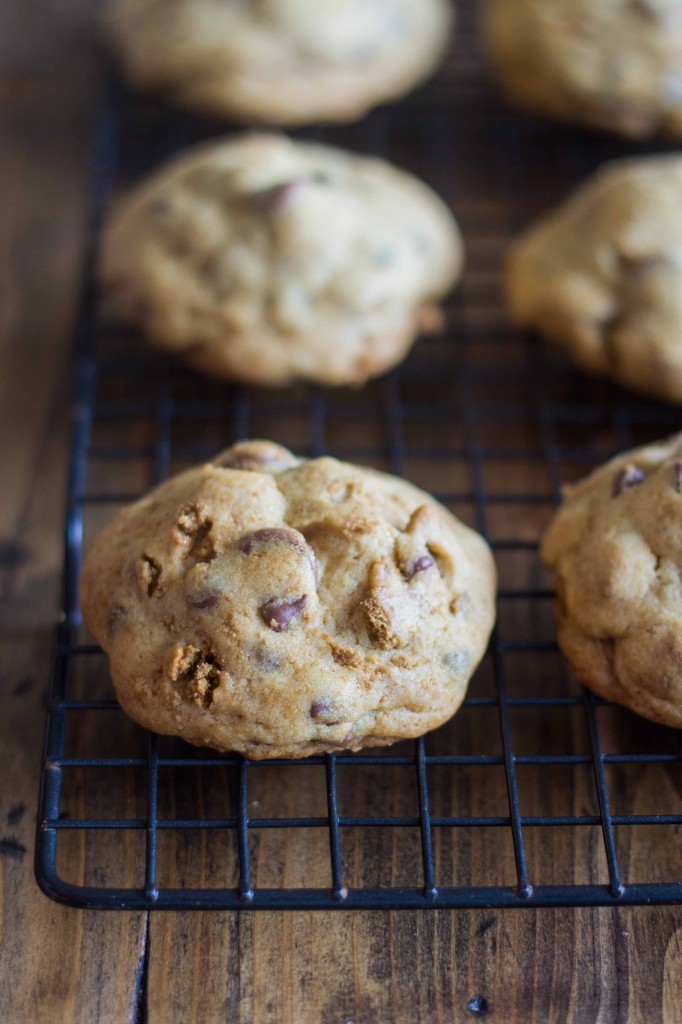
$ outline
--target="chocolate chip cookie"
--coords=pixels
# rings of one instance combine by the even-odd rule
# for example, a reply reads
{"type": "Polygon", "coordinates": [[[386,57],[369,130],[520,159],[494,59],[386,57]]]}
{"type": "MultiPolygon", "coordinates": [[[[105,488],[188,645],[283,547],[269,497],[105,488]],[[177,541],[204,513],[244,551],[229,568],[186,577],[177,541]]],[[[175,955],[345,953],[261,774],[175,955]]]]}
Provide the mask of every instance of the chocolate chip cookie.
{"type": "Polygon", "coordinates": [[[111,32],[129,78],[141,88],[163,91],[180,104],[248,122],[282,125],[354,120],[376,105],[403,95],[427,78],[439,64],[447,44],[452,20],[452,6],[444,0],[174,0],[118,0],[110,17],[111,32]]]}
{"type": "Polygon", "coordinates": [[[495,0],[485,0],[483,28],[490,60],[509,99],[531,111],[581,123],[634,138],[644,138],[660,131],[676,137],[682,136],[682,0],[495,0]]]}
{"type": "Polygon", "coordinates": [[[486,542],[425,493],[403,480],[325,457],[307,461],[268,441],[248,441],[232,446],[208,464],[183,472],[119,513],[94,542],[82,570],[81,599],[86,626],[108,654],[119,701],[130,716],[152,730],[253,758],[291,757],[392,742],[420,735],[446,721],[459,707],[471,675],[484,652],[494,617],[495,570],[486,542]]]}
{"type": "Polygon", "coordinates": [[[682,591],[679,580],[682,561],[682,434],[618,456],[566,491],[565,501],[543,539],[542,558],[556,576],[559,643],[577,677],[601,696],[628,706],[648,719],[682,728],[682,591]]]}
{"type": "Polygon", "coordinates": [[[607,165],[553,212],[529,229],[513,248],[508,262],[506,288],[509,313],[516,324],[536,329],[568,350],[578,363],[595,373],[608,375],[627,386],[673,402],[682,402],[682,156],[672,155],[620,161],[607,165]]]}
{"type": "Polygon", "coordinates": [[[450,289],[460,271],[461,247],[458,229],[446,206],[422,182],[384,162],[324,146],[294,142],[280,135],[250,135],[195,148],[163,168],[124,199],[105,227],[100,280],[123,317],[139,326],[153,342],[182,356],[208,374],[276,387],[302,379],[329,385],[360,384],[400,362],[421,328],[433,326],[438,300],[450,289]]]}

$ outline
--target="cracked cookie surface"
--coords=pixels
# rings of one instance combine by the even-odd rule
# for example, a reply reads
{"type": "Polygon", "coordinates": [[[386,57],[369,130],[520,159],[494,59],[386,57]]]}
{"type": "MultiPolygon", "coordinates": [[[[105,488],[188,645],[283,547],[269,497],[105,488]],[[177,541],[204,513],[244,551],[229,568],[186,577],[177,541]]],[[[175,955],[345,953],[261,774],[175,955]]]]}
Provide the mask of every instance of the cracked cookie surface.
{"type": "Polygon", "coordinates": [[[470,676],[483,655],[494,618],[495,573],[491,554],[483,539],[422,491],[402,480],[327,457],[305,461],[269,441],[239,442],[205,465],[180,474],[121,512],[97,538],[87,556],[81,580],[81,600],[86,626],[108,654],[119,701],[131,717],[154,731],[255,758],[305,756],[315,753],[389,743],[422,734],[446,721],[460,707],[470,676]]]}
{"type": "Polygon", "coordinates": [[[100,267],[101,282],[123,318],[137,325],[154,343],[179,355],[208,374],[277,387],[302,379],[329,385],[359,384],[400,362],[418,334],[438,317],[437,303],[459,277],[462,256],[459,230],[447,207],[424,183],[386,163],[325,146],[294,142],[278,135],[258,134],[197,147],[161,169],[122,201],[106,225],[100,267]]]}
{"type": "Polygon", "coordinates": [[[677,137],[682,136],[682,0],[484,0],[483,33],[491,63],[510,99],[530,111],[576,122],[634,138],[644,138],[659,131],[677,137]]]}
{"type": "Polygon", "coordinates": [[[682,433],[672,438],[619,455],[566,492],[565,501],[542,540],[542,558],[555,575],[559,642],[577,677],[601,696],[627,706],[646,718],[678,728],[682,727],[682,595],[682,433]]]}
{"type": "Polygon", "coordinates": [[[682,402],[682,156],[674,155],[613,162],[602,168],[559,207],[530,228],[512,247],[507,265],[506,286],[508,311],[515,324],[536,329],[565,348],[580,365],[595,373],[611,376],[622,384],[672,402],[682,402]]]}
{"type": "Polygon", "coordinates": [[[180,104],[251,123],[294,125],[317,121],[346,121],[358,118],[373,106],[401,96],[430,75],[443,57],[453,19],[451,4],[445,0],[121,0],[113,6],[108,23],[130,80],[142,88],[160,90],[180,104]]]}

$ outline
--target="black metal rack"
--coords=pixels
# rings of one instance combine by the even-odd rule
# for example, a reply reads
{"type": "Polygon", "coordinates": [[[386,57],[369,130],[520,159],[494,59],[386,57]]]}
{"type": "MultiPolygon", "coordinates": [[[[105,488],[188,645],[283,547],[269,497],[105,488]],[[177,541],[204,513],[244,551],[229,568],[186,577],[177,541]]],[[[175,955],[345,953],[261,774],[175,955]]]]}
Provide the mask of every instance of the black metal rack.
{"type": "Polygon", "coordinates": [[[682,869],[674,836],[682,823],[673,798],[682,760],[678,733],[645,722],[584,692],[570,677],[557,651],[551,617],[551,588],[537,557],[538,540],[566,479],[576,478],[623,447],[645,442],[679,427],[678,412],[585,377],[544,346],[509,332],[500,300],[500,276],[505,245],[514,231],[607,157],[633,151],[624,144],[516,115],[502,107],[476,55],[474,3],[462,4],[455,57],[434,84],[397,106],[375,112],[357,126],[296,133],[388,157],[420,174],[450,200],[466,237],[468,269],[448,309],[445,336],[420,341],[402,368],[358,391],[297,388],[275,394],[196,378],[108,318],[98,299],[92,272],[100,219],[112,195],[183,145],[222,131],[223,127],[126,93],[113,75],[109,80],[94,140],[91,243],[79,313],[73,436],[66,525],[63,620],[57,631],[48,713],[36,852],[36,878],[48,896],[77,906],[98,908],[359,909],[612,905],[682,902],[682,869]],[[327,453],[405,474],[486,535],[497,557],[500,578],[498,626],[464,705],[451,724],[424,738],[383,752],[325,756],[296,762],[251,763],[144,733],[122,715],[110,686],[105,657],[82,636],[77,590],[83,546],[116,508],[173,472],[244,436],[271,436],[309,457],[327,453]],[[641,848],[633,837],[651,829],[670,838],[641,848]],[[557,839],[538,860],[534,837],[551,832],[557,839]],[[326,863],[326,878],[307,877],[309,863],[326,863]],[[560,863],[563,849],[574,851],[568,868],[560,863]],[[635,800],[626,772],[636,772],[635,800]]]}

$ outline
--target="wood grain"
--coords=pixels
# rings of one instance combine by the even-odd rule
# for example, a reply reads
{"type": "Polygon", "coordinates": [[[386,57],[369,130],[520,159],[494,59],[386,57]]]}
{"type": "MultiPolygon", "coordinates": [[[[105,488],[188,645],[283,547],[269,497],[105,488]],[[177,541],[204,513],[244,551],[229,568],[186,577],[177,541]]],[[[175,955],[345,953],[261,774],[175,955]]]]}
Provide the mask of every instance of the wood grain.
{"type": "Polygon", "coordinates": [[[93,66],[73,53],[69,75],[12,78],[0,82],[0,189],[2,208],[0,219],[0,450],[3,454],[3,495],[0,504],[0,574],[1,598],[0,664],[2,783],[0,790],[0,945],[0,1018],[11,1023],[52,1024],[56,1021],[111,1024],[133,1021],[137,1003],[136,983],[144,945],[146,921],[144,915],[84,914],[55,904],[42,895],[35,884],[32,867],[39,768],[53,627],[57,613],[68,433],[67,394],[69,341],[79,270],[84,214],[84,144],[88,115],[85,84],[92,82],[93,66]]]}

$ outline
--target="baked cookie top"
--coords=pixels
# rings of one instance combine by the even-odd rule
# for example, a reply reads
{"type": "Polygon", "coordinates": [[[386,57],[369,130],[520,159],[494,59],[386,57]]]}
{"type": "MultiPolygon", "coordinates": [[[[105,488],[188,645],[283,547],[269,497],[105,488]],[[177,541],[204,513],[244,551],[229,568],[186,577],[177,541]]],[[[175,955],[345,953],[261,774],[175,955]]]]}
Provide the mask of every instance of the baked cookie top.
{"type": "Polygon", "coordinates": [[[529,229],[513,247],[508,261],[506,287],[509,314],[518,325],[535,328],[565,347],[582,366],[596,373],[606,374],[628,386],[674,402],[682,401],[682,156],[672,155],[619,161],[605,166],[557,209],[529,229]]]}
{"type": "Polygon", "coordinates": [[[293,125],[317,121],[346,121],[358,118],[374,105],[401,96],[427,78],[443,57],[453,19],[451,4],[445,0],[121,0],[113,8],[109,20],[112,34],[130,79],[143,88],[164,90],[179,103],[253,123],[293,125]]]}
{"type": "Polygon", "coordinates": [[[682,133],[682,0],[485,0],[483,22],[484,36],[491,61],[509,98],[530,110],[578,122],[635,138],[645,137],[659,131],[678,136],[682,133]]]}
{"type": "Polygon", "coordinates": [[[669,439],[622,454],[601,467],[576,486],[566,489],[566,499],[542,540],[542,558],[555,575],[558,600],[559,641],[577,676],[603,697],[628,706],[641,715],[678,728],[682,726],[682,590],[679,577],[682,566],[682,433],[669,439]]]}
{"type": "Polygon", "coordinates": [[[300,378],[327,384],[358,384],[400,362],[437,299],[447,292],[460,272],[461,246],[458,228],[444,203],[422,182],[384,162],[320,145],[295,142],[277,134],[245,135],[192,149],[163,168],[121,201],[105,228],[100,269],[102,283],[124,317],[140,326],[154,342],[183,356],[207,373],[268,385],[283,385],[300,378]]]}
{"type": "Polygon", "coordinates": [[[424,733],[446,721],[461,704],[469,678],[483,654],[494,619],[495,568],[486,542],[428,495],[397,478],[327,458],[304,461],[272,442],[248,441],[229,448],[210,463],[183,473],[120,512],[96,539],[85,561],[80,596],[87,627],[110,656],[112,675],[122,707],[136,720],[156,732],[180,736],[192,743],[241,752],[253,758],[306,756],[318,752],[385,744],[424,733]]]}

